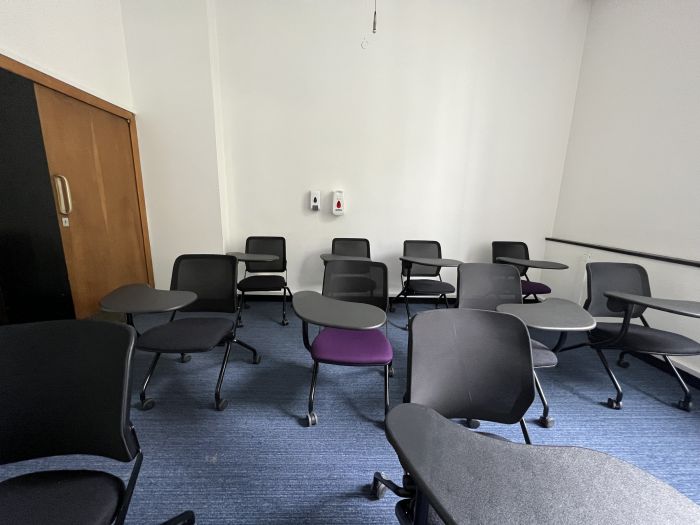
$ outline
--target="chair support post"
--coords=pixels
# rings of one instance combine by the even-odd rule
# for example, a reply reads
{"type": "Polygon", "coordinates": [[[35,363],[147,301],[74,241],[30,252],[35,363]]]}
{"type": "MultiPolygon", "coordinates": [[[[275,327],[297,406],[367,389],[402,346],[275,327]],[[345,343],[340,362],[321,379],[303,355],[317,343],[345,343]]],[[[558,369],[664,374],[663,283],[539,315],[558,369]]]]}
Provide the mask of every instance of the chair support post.
{"type": "Polygon", "coordinates": [[[122,525],[125,520],[133,493],[140,471],[143,459],[143,453],[139,450],[134,463],[130,476],[118,514],[114,522],[117,525],[122,525]]]}
{"type": "Polygon", "coordinates": [[[217,410],[224,410],[228,404],[226,400],[221,398],[221,394],[220,394],[223,381],[231,349],[231,341],[226,342],[226,348],[223,359],[217,382],[215,393],[215,406],[217,410]]]}
{"type": "Polygon", "coordinates": [[[315,393],[317,378],[319,367],[318,361],[314,361],[312,372],[312,377],[309,395],[308,404],[308,413],[311,414],[314,412],[314,401],[315,393]]]}
{"type": "Polygon", "coordinates": [[[390,407],[389,396],[389,382],[390,368],[390,364],[386,364],[388,365],[384,365],[384,406],[385,404],[384,412],[385,418],[388,413],[390,407]]]}
{"type": "Polygon", "coordinates": [[[146,391],[148,384],[149,384],[157,364],[162,353],[156,353],[150,365],[143,383],[142,388],[140,394],[140,399],[142,407],[144,409],[147,401],[146,395],[146,391]]]}
{"type": "Polygon", "coordinates": [[[622,408],[622,403],[623,393],[621,387],[614,374],[610,368],[608,363],[601,349],[595,348],[596,352],[598,355],[606,371],[616,390],[616,399],[609,398],[606,405],[610,408],[618,409],[622,408]]]}
{"type": "Polygon", "coordinates": [[[663,355],[664,359],[670,367],[674,373],[684,393],[684,398],[678,402],[678,407],[684,410],[689,412],[692,407],[692,397],[690,391],[682,377],[677,369],[673,363],[667,355],[663,355]]]}
{"type": "Polygon", "coordinates": [[[540,383],[537,373],[533,369],[533,375],[535,386],[543,406],[543,412],[537,421],[539,425],[545,428],[551,428],[554,424],[554,419],[549,417],[549,406],[546,398],[540,383]]]}
{"type": "Polygon", "coordinates": [[[530,445],[532,443],[531,442],[528,430],[526,423],[524,419],[521,419],[519,423],[520,423],[521,430],[526,444],[530,445]]]}

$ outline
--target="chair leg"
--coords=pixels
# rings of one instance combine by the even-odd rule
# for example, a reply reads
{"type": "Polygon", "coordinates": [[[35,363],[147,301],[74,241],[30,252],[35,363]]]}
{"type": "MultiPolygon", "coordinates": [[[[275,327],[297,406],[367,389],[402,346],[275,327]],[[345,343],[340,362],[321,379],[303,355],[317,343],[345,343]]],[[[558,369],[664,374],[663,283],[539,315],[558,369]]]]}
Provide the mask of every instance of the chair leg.
{"type": "Polygon", "coordinates": [[[678,407],[686,411],[690,412],[692,408],[692,397],[690,392],[685,382],[675,366],[672,362],[667,355],[663,355],[664,359],[671,368],[675,375],[684,393],[684,398],[678,402],[678,407]]]}
{"type": "Polygon", "coordinates": [[[446,309],[449,309],[449,304],[448,299],[446,295],[447,294],[443,294],[442,296],[444,300],[446,309]]]}
{"type": "Polygon", "coordinates": [[[233,339],[232,343],[237,344],[243,348],[250,351],[253,355],[252,360],[252,364],[258,364],[261,362],[261,358],[256,349],[250,345],[238,339],[233,339]]]}
{"type": "Polygon", "coordinates": [[[404,295],[405,304],[405,308],[407,316],[407,322],[406,326],[408,327],[408,323],[410,322],[411,317],[409,304],[408,295],[406,295],[408,294],[404,295]]]}
{"type": "Polygon", "coordinates": [[[223,381],[230,353],[231,347],[231,341],[226,342],[226,347],[222,363],[217,382],[216,386],[215,395],[215,408],[219,411],[223,411],[227,407],[228,403],[227,399],[222,399],[220,394],[223,381]]]}
{"type": "Polygon", "coordinates": [[[624,357],[628,352],[621,351],[618,357],[617,364],[617,365],[622,368],[627,368],[631,365],[630,364],[629,362],[624,360],[624,357]]]}
{"type": "Polygon", "coordinates": [[[157,364],[162,353],[156,353],[150,365],[143,383],[142,388],[140,394],[141,410],[149,410],[153,408],[155,404],[155,400],[147,398],[146,394],[146,390],[151,379],[157,364]]]}
{"type": "Polygon", "coordinates": [[[523,434],[524,438],[526,444],[530,445],[531,443],[528,430],[526,423],[524,419],[521,419],[520,422],[521,430],[523,434]]]}
{"type": "Polygon", "coordinates": [[[384,405],[385,418],[388,413],[390,408],[389,395],[389,381],[390,373],[389,371],[390,367],[390,363],[384,366],[384,405]]]}
{"type": "Polygon", "coordinates": [[[283,290],[282,312],[282,325],[285,326],[289,324],[287,319],[286,312],[287,287],[284,287],[283,290]]]}
{"type": "Polygon", "coordinates": [[[246,308],[245,296],[245,292],[241,292],[240,299],[239,312],[237,322],[237,327],[243,327],[242,315],[242,311],[246,308]]]}
{"type": "Polygon", "coordinates": [[[312,377],[310,390],[309,395],[308,403],[307,424],[309,427],[317,425],[318,420],[317,416],[314,411],[314,400],[316,385],[317,378],[319,367],[319,363],[316,361],[314,361],[312,372],[312,377]]]}
{"type": "Polygon", "coordinates": [[[180,358],[180,362],[182,363],[186,363],[190,361],[191,360],[191,356],[185,353],[182,353],[180,358]]]}
{"type": "Polygon", "coordinates": [[[389,377],[394,377],[394,373],[395,373],[393,366],[393,361],[391,361],[388,366],[389,368],[389,377]]]}
{"type": "Polygon", "coordinates": [[[601,350],[596,348],[595,350],[599,357],[604,367],[616,390],[616,399],[608,398],[607,405],[609,408],[618,409],[622,409],[622,401],[623,393],[621,387],[618,382],[615,376],[610,368],[606,358],[601,350]]]}
{"type": "Polygon", "coordinates": [[[541,426],[545,428],[551,428],[554,424],[554,419],[549,416],[549,406],[547,400],[545,396],[538,377],[536,371],[533,370],[533,374],[534,378],[535,386],[543,406],[543,411],[542,415],[538,418],[537,423],[541,426]]]}

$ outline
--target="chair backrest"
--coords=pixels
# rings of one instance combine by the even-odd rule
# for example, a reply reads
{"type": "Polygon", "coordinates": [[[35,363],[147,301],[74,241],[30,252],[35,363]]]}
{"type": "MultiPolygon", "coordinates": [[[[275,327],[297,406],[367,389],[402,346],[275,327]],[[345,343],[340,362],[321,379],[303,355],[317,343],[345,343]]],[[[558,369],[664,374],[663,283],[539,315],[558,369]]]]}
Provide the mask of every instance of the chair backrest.
{"type": "MultiPolygon", "coordinates": [[[[587,286],[588,296],[583,306],[593,317],[624,317],[625,305],[607,298],[603,293],[613,291],[629,293],[637,295],[651,296],[650,286],[647,272],[641,265],[628,263],[595,262],[586,264],[587,278],[587,286]]],[[[632,318],[637,318],[643,314],[646,307],[639,305],[634,305],[632,312],[632,318]]]]}
{"type": "Polygon", "coordinates": [[[323,295],[332,298],[352,302],[358,302],[372,305],[386,311],[388,304],[388,272],[385,264],[378,262],[350,261],[338,260],[329,262],[325,265],[323,285],[323,295]]]}
{"type": "Polygon", "coordinates": [[[492,311],[459,308],[421,312],[411,320],[409,330],[408,367],[408,401],[431,407],[447,418],[466,418],[513,424],[522,418],[534,399],[534,384],[529,333],[523,322],[515,316],[492,311]]]}
{"type": "Polygon", "coordinates": [[[186,254],[178,256],[174,263],[170,289],[175,290],[185,290],[195,292],[198,297],[196,301],[186,307],[180,309],[180,311],[217,312],[234,313],[237,308],[237,260],[234,256],[215,254],[186,254]]]}
{"type": "Polygon", "coordinates": [[[77,320],[64,320],[0,326],[0,464],[58,455],[75,454],[99,455],[122,461],[130,461],[139,453],[139,447],[130,422],[130,376],[135,330],[127,325],[101,321],[77,320]]]}
{"type": "Polygon", "coordinates": [[[370,245],[369,240],[361,238],[334,238],[332,241],[332,253],[338,255],[361,257],[365,257],[370,258],[370,245]]]}
{"type": "MultiPolygon", "coordinates": [[[[492,262],[498,262],[495,260],[499,257],[508,257],[522,259],[529,259],[529,251],[526,243],[519,241],[492,241],[492,262]]],[[[527,267],[516,265],[521,277],[524,276],[527,271],[527,267]]]]}
{"type": "Polygon", "coordinates": [[[458,266],[458,307],[487,310],[495,310],[498,305],[506,303],[522,303],[521,279],[517,269],[513,265],[486,263],[463,263],[458,266]]]}
{"type": "MultiPolygon", "coordinates": [[[[439,241],[427,240],[405,240],[403,246],[403,255],[408,256],[428,258],[442,258],[441,247],[439,241]]],[[[441,267],[418,265],[413,264],[411,268],[411,277],[424,276],[435,277],[439,275],[441,267]]],[[[402,275],[406,277],[408,264],[402,262],[402,275]]]]}
{"type": "Polygon", "coordinates": [[[246,271],[251,273],[262,272],[285,272],[287,268],[286,251],[286,242],[284,237],[264,236],[247,237],[245,252],[249,253],[266,254],[279,256],[277,260],[270,262],[246,262],[246,271]]]}

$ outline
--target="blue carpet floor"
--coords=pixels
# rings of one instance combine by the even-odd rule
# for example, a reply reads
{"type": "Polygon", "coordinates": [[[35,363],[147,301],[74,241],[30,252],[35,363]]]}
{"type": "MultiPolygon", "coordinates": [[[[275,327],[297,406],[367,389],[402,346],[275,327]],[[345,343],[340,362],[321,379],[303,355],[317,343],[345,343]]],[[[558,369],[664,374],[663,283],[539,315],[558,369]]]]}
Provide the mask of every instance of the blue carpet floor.
{"type": "MultiPolygon", "coordinates": [[[[365,487],[377,469],[400,481],[401,467],[380,426],[383,419],[382,368],[348,368],[321,364],[316,400],[319,425],[311,429],[304,426],[310,377],[311,361],[301,339],[301,322],[291,313],[289,327],[280,326],[280,303],[254,302],[245,313],[245,326],[238,331],[239,338],[257,348],[262,356],[260,365],[250,364],[250,353],[234,346],[222,391],[230,404],[223,413],[213,409],[213,393],[223,353],[222,349],[196,355],[184,365],[173,356],[162,358],[148,392],[157,401],[153,410],[144,413],[136,408],[139,386],[152,355],[138,352],[135,356],[132,419],[137,430],[145,458],[127,522],[133,524],[154,524],[185,509],[195,510],[198,524],[261,523],[272,524],[395,523],[393,507],[397,499],[389,493],[383,501],[368,500],[365,487]]],[[[596,356],[588,347],[561,354],[558,368],[539,372],[557,424],[553,429],[542,429],[533,422],[542,410],[537,398],[527,417],[533,443],[577,445],[604,451],[645,469],[700,504],[700,407],[689,414],[671,406],[682,396],[674,378],[632,357],[630,369],[613,368],[624,389],[624,408],[617,412],[601,405],[614,390],[596,356]]],[[[407,333],[393,326],[406,322],[403,307],[390,316],[389,336],[395,352],[396,375],[391,382],[392,405],[400,402],[405,388],[407,333]]],[[[483,430],[497,432],[515,441],[523,441],[519,428],[483,423],[483,430]]],[[[115,462],[86,459],[83,464],[128,475],[129,468],[115,462]]],[[[37,461],[0,468],[3,479],[38,467],[37,461]]],[[[137,328],[144,329],[167,319],[159,316],[143,316],[136,319],[137,328]]],[[[63,458],[40,464],[59,467],[76,462],[63,458]]]]}

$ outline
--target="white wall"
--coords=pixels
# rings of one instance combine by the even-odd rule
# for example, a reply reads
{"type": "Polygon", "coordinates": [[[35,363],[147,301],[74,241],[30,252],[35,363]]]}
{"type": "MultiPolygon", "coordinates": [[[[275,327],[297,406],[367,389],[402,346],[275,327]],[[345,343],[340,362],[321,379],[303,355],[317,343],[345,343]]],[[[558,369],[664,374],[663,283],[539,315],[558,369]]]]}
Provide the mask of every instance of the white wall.
{"type": "Polygon", "coordinates": [[[138,120],[139,139],[156,286],[168,288],[173,262],[176,256],[183,253],[221,253],[223,249],[222,226],[213,93],[209,43],[209,22],[206,3],[195,0],[148,0],[123,0],[122,5],[135,112],[138,120]]]}
{"type": "MultiPolygon", "coordinates": [[[[373,1],[351,2],[345,0],[268,2],[216,2],[229,219],[226,249],[242,249],[247,235],[284,235],[288,242],[289,278],[292,289],[320,288],[322,267],[318,254],[328,250],[334,236],[357,236],[370,238],[373,257],[388,263],[394,291],[399,287],[399,257],[404,239],[426,238],[440,240],[444,256],[469,260],[488,260],[493,239],[523,239],[529,243],[534,257],[544,256],[544,236],[551,233],[570,126],[589,7],[587,0],[513,2],[397,0],[379,2],[377,34],[371,35],[373,1]],[[328,193],[335,189],[346,190],[346,216],[331,217],[328,193]],[[307,191],[313,189],[323,190],[323,212],[307,211],[307,191]],[[360,48],[363,37],[369,42],[367,49],[360,48]]],[[[450,280],[455,281],[454,272],[445,272],[450,280]]]]}
{"type": "MultiPolygon", "coordinates": [[[[698,260],[700,256],[700,147],[700,3],[696,0],[676,0],[669,2],[654,0],[595,0],[592,8],[581,69],[579,86],[554,231],[555,237],[698,260]]],[[[584,258],[588,252],[594,260],[629,261],[643,265],[649,273],[654,296],[700,300],[700,269],[616,255],[610,253],[548,243],[546,257],[573,264],[573,272],[549,272],[547,277],[559,295],[578,299],[583,286],[584,258]]],[[[700,341],[700,321],[650,311],[648,317],[653,326],[678,331],[700,341]]],[[[682,360],[686,367],[700,372],[700,358],[682,360]]]]}
{"type": "Polygon", "coordinates": [[[0,0],[0,53],[19,61],[124,108],[131,109],[131,94],[120,6],[119,0],[63,0],[57,1],[35,0],[0,0]]]}

